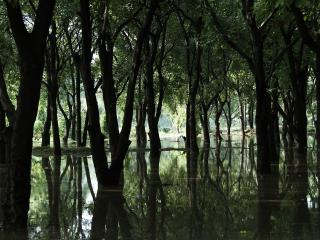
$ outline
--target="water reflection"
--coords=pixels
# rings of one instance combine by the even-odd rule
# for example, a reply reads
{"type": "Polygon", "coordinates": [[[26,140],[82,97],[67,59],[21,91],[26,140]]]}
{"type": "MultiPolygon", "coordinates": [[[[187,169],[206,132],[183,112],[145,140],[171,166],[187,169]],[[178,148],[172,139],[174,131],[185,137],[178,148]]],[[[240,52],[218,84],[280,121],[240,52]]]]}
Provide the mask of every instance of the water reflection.
{"type": "Polygon", "coordinates": [[[150,172],[148,176],[147,185],[147,210],[146,235],[146,239],[152,240],[156,240],[158,235],[162,235],[165,240],[166,233],[164,229],[165,213],[165,208],[166,204],[164,191],[162,183],[160,178],[159,171],[159,166],[161,153],[155,155],[151,153],[149,157],[150,161],[150,172]],[[160,216],[157,216],[158,208],[160,208],[159,213],[160,211],[160,216]],[[157,217],[160,218],[159,227],[157,221],[157,217]],[[160,232],[160,234],[156,233],[160,232]]]}
{"type": "Polygon", "coordinates": [[[126,202],[121,189],[114,189],[99,187],[98,190],[94,205],[92,221],[91,230],[91,239],[108,239],[113,240],[118,239],[119,231],[120,233],[121,239],[125,239],[128,240],[132,239],[131,228],[126,210],[125,209],[125,204],[126,202]]]}
{"type": "Polygon", "coordinates": [[[288,144],[280,151],[279,162],[272,165],[272,173],[268,175],[256,175],[256,147],[253,139],[243,139],[243,141],[218,140],[212,149],[202,149],[200,153],[177,151],[165,151],[160,154],[151,154],[147,151],[129,152],[125,165],[123,189],[108,189],[97,185],[91,158],[82,156],[65,156],[61,158],[45,157],[34,157],[32,171],[32,194],[29,220],[30,224],[29,233],[0,232],[0,239],[45,239],[146,239],[150,240],[193,239],[316,239],[320,237],[318,228],[320,220],[319,209],[319,174],[320,158],[317,151],[310,149],[306,152],[298,151],[288,144]]]}

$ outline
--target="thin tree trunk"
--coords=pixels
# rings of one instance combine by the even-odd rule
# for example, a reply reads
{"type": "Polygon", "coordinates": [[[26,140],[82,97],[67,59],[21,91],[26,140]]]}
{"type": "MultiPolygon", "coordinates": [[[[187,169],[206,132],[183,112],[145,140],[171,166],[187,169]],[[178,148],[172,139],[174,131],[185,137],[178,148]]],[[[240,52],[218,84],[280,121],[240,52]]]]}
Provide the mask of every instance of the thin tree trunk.
{"type": "Polygon", "coordinates": [[[202,103],[201,106],[202,106],[201,108],[202,112],[201,116],[200,120],[201,119],[203,134],[203,147],[206,149],[210,147],[210,134],[209,123],[208,114],[208,110],[204,103],[202,103]]]}
{"type": "Polygon", "coordinates": [[[49,146],[50,144],[50,137],[51,119],[50,102],[49,94],[48,92],[47,102],[46,115],[46,119],[44,125],[44,126],[42,134],[42,142],[41,146],[49,146]]]}
{"type": "Polygon", "coordinates": [[[80,145],[81,147],[81,126],[82,128],[81,119],[81,78],[80,69],[81,67],[80,58],[79,54],[74,56],[76,68],[76,79],[75,84],[76,102],[76,138],[78,148],[80,145]]]}

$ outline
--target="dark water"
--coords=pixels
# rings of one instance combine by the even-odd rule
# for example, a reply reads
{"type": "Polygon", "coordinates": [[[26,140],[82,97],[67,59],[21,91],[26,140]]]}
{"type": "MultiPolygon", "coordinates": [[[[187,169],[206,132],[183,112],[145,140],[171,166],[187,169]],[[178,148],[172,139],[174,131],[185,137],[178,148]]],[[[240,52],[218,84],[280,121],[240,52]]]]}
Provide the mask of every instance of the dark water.
{"type": "MultiPolygon", "coordinates": [[[[107,189],[97,186],[91,157],[65,156],[59,159],[34,156],[32,171],[32,192],[29,219],[30,225],[28,233],[29,239],[157,239],[165,240],[184,239],[319,239],[319,189],[316,152],[311,145],[308,151],[307,162],[299,163],[293,149],[280,150],[280,165],[273,167],[279,171],[269,176],[256,176],[256,147],[252,140],[247,139],[243,142],[239,141],[230,142],[224,141],[219,145],[207,151],[200,151],[198,157],[179,150],[162,151],[160,159],[149,159],[149,152],[143,153],[130,152],[125,163],[123,192],[119,189],[107,189]]],[[[22,234],[0,233],[0,239],[20,239],[22,234]]],[[[178,147],[177,143],[166,143],[167,147],[178,147]]]]}

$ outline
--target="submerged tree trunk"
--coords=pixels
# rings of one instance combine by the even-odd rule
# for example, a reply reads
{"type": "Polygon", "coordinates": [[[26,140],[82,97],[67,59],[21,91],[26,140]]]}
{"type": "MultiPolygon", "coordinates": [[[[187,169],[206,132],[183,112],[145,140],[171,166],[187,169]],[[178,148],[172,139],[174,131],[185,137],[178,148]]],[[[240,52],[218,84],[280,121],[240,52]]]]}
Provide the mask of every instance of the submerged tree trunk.
{"type": "Polygon", "coordinates": [[[32,32],[28,32],[24,24],[23,16],[20,5],[17,1],[14,6],[12,2],[5,1],[10,24],[18,50],[20,62],[20,73],[21,77],[17,102],[16,118],[13,130],[12,143],[11,159],[14,166],[14,195],[15,225],[26,229],[28,216],[30,192],[31,188],[30,183],[32,142],[33,134],[33,128],[37,113],[40,94],[41,83],[44,65],[44,55],[46,40],[50,23],[52,18],[55,1],[53,0],[46,1],[40,0],[38,5],[37,14],[32,32]]]}

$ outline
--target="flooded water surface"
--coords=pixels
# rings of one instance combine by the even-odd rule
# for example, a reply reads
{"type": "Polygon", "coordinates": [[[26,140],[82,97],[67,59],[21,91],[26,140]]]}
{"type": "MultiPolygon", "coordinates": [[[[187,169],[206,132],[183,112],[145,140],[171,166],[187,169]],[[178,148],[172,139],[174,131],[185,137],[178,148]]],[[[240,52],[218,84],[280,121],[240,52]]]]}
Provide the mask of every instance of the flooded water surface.
{"type": "MultiPolygon", "coordinates": [[[[309,147],[305,163],[297,160],[293,149],[281,149],[279,164],[274,164],[274,173],[267,175],[258,175],[256,171],[256,147],[253,140],[247,139],[243,141],[223,141],[210,149],[200,151],[198,155],[179,150],[162,151],[160,158],[150,158],[148,151],[144,152],[130,151],[126,159],[123,177],[123,189],[105,188],[97,184],[92,161],[90,156],[69,155],[59,158],[34,156],[32,171],[32,192],[29,216],[30,227],[27,234],[30,239],[155,239],[163,240],[194,239],[210,240],[217,239],[320,239],[319,224],[319,190],[316,151],[309,147]]],[[[12,234],[0,233],[0,239],[11,239],[21,237],[18,233],[12,234]]],[[[177,143],[166,143],[167,147],[178,148],[177,143]]]]}

